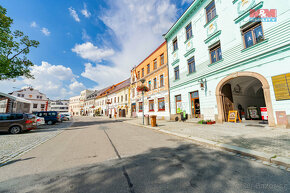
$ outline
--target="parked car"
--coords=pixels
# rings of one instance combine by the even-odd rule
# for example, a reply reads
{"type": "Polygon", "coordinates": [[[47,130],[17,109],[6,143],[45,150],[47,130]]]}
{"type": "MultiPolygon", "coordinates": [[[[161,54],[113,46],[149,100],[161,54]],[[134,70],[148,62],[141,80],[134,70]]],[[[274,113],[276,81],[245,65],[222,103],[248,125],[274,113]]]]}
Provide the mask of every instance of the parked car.
{"type": "Polygon", "coordinates": [[[35,122],[35,116],[31,116],[31,114],[22,114],[12,113],[8,113],[6,114],[0,114],[0,131],[7,131],[12,134],[18,134],[24,131],[26,131],[37,128],[36,127],[35,122]]]}
{"type": "Polygon", "coordinates": [[[45,119],[42,117],[36,117],[36,124],[37,126],[42,125],[46,124],[45,123],[45,119]]]}
{"type": "Polygon", "coordinates": [[[60,117],[58,113],[59,112],[53,111],[43,111],[39,112],[36,112],[32,113],[39,117],[43,117],[45,121],[46,124],[50,125],[55,124],[55,123],[60,121],[60,117]]]}
{"type": "Polygon", "coordinates": [[[71,120],[72,118],[72,116],[71,115],[66,113],[63,113],[61,114],[65,116],[67,120],[71,120]]]}
{"type": "Polygon", "coordinates": [[[67,121],[67,119],[65,115],[61,114],[60,115],[60,122],[65,121],[67,121]]]}

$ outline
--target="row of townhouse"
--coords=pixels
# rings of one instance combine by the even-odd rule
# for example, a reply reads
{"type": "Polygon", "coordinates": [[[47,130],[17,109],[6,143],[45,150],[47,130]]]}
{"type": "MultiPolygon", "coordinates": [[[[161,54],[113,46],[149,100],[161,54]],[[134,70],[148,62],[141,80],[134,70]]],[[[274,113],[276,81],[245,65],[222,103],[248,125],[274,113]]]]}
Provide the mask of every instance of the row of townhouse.
{"type": "Polygon", "coordinates": [[[125,117],[129,116],[130,92],[130,79],[126,79],[126,80],[108,87],[103,89],[94,91],[88,90],[82,91],[80,96],[70,97],[69,112],[73,115],[80,115],[91,116],[102,115],[113,116],[115,115],[119,117],[125,117]]]}
{"type": "Polygon", "coordinates": [[[186,112],[191,119],[215,120],[219,122],[228,121],[229,110],[237,110],[242,119],[261,119],[261,108],[267,109],[269,126],[282,125],[287,126],[290,121],[290,39],[290,12],[289,7],[285,6],[283,1],[259,0],[195,0],[164,36],[165,40],[160,46],[138,65],[132,68],[130,80],[127,80],[126,92],[129,97],[122,100],[114,90],[120,83],[104,89],[94,97],[94,110],[98,109],[100,114],[107,115],[118,113],[124,108],[128,117],[141,117],[145,114],[156,115],[160,119],[176,119],[181,112],[186,112]],[[137,89],[143,84],[150,89],[142,95],[137,89]],[[125,104],[118,104],[125,100],[125,104]]]}

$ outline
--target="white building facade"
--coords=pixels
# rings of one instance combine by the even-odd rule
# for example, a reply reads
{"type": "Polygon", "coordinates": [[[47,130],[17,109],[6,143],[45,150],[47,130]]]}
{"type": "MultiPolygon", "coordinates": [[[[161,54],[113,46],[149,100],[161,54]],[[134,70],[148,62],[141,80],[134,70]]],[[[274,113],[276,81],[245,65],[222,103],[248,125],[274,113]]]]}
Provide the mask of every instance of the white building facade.
{"type": "Polygon", "coordinates": [[[50,111],[65,112],[69,112],[69,100],[51,100],[50,99],[49,104],[48,110],[50,111]]]}
{"type": "Polygon", "coordinates": [[[210,119],[220,122],[227,121],[230,110],[237,110],[242,118],[249,119],[261,119],[261,107],[267,107],[268,121],[269,126],[281,125],[288,126],[290,121],[290,95],[289,91],[290,85],[290,36],[289,7],[284,6],[285,2],[281,0],[276,1],[266,0],[233,0],[195,0],[187,10],[164,36],[168,43],[168,53],[171,111],[171,114],[175,115],[185,111],[191,118],[210,119]],[[271,18],[273,22],[253,20],[254,16],[250,11],[261,9],[276,9],[277,19],[271,18]]]}
{"type": "Polygon", "coordinates": [[[31,113],[41,111],[47,111],[48,109],[48,99],[45,94],[42,93],[38,90],[31,87],[29,87],[16,91],[11,92],[13,93],[9,93],[10,95],[23,98],[30,101],[31,102],[30,107],[29,113],[31,113]]]}
{"type": "Polygon", "coordinates": [[[80,100],[80,96],[73,96],[75,97],[71,97],[69,100],[69,113],[74,116],[78,116],[81,115],[81,107],[80,100]]]}

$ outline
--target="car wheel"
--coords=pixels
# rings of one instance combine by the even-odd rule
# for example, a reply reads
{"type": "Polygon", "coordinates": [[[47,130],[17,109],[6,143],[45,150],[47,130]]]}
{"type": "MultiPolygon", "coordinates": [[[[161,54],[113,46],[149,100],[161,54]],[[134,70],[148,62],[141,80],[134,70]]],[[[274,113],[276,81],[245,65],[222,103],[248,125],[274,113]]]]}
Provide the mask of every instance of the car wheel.
{"type": "Polygon", "coordinates": [[[19,126],[13,126],[9,129],[9,133],[13,134],[17,134],[21,133],[21,127],[19,126]]]}
{"type": "Polygon", "coordinates": [[[52,121],[48,121],[47,123],[48,125],[52,125],[54,123],[52,121]]]}

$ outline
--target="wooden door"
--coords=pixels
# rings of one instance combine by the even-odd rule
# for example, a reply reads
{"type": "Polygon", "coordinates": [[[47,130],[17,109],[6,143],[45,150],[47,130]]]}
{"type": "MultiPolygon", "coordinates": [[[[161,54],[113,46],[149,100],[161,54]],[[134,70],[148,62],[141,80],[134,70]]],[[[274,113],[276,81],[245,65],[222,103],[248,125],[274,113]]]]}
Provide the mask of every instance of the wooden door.
{"type": "Polygon", "coordinates": [[[230,110],[234,110],[234,107],[232,94],[231,85],[229,84],[227,84],[223,86],[222,91],[223,106],[224,114],[224,120],[227,121],[228,121],[228,114],[230,110]]]}

